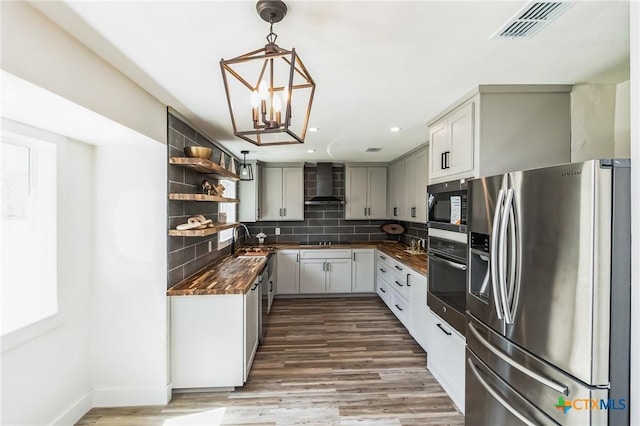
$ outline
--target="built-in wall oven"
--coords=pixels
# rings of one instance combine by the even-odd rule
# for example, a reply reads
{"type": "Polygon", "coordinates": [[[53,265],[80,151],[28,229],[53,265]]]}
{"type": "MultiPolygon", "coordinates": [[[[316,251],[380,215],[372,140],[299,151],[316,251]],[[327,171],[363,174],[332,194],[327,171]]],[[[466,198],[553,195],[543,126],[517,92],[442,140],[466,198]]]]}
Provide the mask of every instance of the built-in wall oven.
{"type": "Polygon", "coordinates": [[[431,310],[464,335],[466,325],[465,321],[467,278],[468,259],[467,220],[467,185],[465,179],[427,186],[427,193],[429,218],[428,225],[428,284],[427,303],[431,310]]]}

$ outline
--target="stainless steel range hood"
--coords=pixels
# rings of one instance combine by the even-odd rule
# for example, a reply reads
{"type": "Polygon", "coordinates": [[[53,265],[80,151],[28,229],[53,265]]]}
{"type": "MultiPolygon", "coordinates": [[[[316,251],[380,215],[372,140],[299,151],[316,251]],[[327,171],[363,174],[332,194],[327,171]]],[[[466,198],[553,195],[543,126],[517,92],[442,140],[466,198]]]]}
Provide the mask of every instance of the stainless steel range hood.
{"type": "Polygon", "coordinates": [[[332,163],[317,163],[317,195],[304,203],[307,205],[316,205],[339,204],[344,204],[346,202],[333,195],[333,167],[332,163]]]}

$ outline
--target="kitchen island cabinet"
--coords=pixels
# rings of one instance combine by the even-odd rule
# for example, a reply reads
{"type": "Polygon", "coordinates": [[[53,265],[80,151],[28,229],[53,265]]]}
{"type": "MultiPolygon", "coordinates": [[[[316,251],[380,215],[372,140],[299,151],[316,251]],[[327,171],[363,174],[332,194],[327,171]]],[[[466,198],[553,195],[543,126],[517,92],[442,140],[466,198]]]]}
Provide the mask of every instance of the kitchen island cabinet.
{"type": "Polygon", "coordinates": [[[258,344],[259,287],[255,285],[245,294],[208,295],[186,296],[172,296],[170,301],[171,321],[171,379],[173,388],[222,388],[242,386],[247,379],[258,344]]]}

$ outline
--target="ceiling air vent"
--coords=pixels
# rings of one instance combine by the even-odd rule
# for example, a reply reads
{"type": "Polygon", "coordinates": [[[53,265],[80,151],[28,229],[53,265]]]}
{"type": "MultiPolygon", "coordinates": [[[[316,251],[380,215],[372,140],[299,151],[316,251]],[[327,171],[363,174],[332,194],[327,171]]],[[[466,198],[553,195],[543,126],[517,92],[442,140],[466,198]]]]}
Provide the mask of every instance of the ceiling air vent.
{"type": "Polygon", "coordinates": [[[382,148],[372,147],[365,149],[365,152],[379,152],[383,149],[382,148]]]}
{"type": "Polygon", "coordinates": [[[573,2],[538,2],[534,1],[527,4],[493,35],[491,38],[527,38],[531,37],[555,19],[572,5],[573,2]]]}

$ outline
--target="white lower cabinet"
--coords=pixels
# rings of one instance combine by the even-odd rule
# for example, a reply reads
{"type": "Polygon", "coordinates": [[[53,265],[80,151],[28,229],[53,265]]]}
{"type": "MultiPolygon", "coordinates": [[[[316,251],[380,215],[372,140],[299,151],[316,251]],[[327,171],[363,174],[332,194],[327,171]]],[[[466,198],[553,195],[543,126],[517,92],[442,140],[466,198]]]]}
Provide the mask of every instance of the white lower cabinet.
{"type": "Polygon", "coordinates": [[[391,291],[387,282],[379,275],[378,276],[376,282],[377,293],[386,305],[389,306],[390,304],[390,299],[391,291]]]}
{"type": "Polygon", "coordinates": [[[375,270],[374,249],[352,249],[352,256],[353,262],[352,266],[351,291],[355,293],[373,293],[375,290],[375,270]]]}
{"type": "Polygon", "coordinates": [[[276,256],[276,286],[277,294],[298,294],[300,291],[299,281],[300,265],[300,250],[278,250],[276,256]]]}
{"type": "Polygon", "coordinates": [[[329,249],[321,250],[302,250],[300,253],[300,293],[305,294],[340,293],[347,293],[351,292],[352,261],[351,254],[351,250],[329,249]]]}
{"type": "Polygon", "coordinates": [[[409,329],[411,335],[426,352],[429,352],[429,340],[428,333],[429,309],[427,305],[427,277],[426,277],[411,270],[408,277],[408,283],[410,290],[411,314],[411,326],[409,329]]]}
{"type": "Polygon", "coordinates": [[[411,316],[410,305],[408,301],[396,290],[392,290],[390,297],[390,302],[389,306],[393,312],[406,328],[409,329],[411,316]]]}
{"type": "Polygon", "coordinates": [[[245,294],[221,295],[174,296],[170,297],[171,352],[171,380],[173,388],[209,388],[242,386],[246,381],[258,344],[259,286],[245,294]]]}
{"type": "Polygon", "coordinates": [[[465,353],[466,339],[445,321],[429,310],[428,313],[428,331],[429,339],[428,368],[449,395],[462,413],[464,413],[465,391],[465,353]]]}

